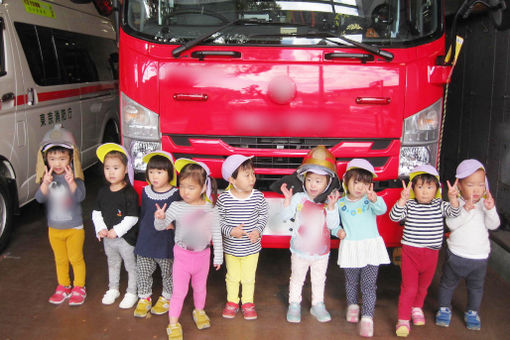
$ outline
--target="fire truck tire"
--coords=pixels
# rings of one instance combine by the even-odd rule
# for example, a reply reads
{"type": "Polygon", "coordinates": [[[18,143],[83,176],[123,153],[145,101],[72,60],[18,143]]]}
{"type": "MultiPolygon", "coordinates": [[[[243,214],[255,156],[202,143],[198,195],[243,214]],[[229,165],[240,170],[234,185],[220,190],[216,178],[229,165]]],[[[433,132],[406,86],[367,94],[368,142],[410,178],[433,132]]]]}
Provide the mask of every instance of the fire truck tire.
{"type": "Polygon", "coordinates": [[[118,130],[117,125],[114,121],[109,121],[106,126],[103,135],[102,143],[107,143],[109,142],[114,143],[118,143],[120,142],[120,138],[118,130]]]}
{"type": "Polygon", "coordinates": [[[8,188],[4,180],[0,177],[0,253],[4,250],[8,243],[10,235],[12,231],[13,221],[13,203],[10,197],[9,193],[8,188]]]}

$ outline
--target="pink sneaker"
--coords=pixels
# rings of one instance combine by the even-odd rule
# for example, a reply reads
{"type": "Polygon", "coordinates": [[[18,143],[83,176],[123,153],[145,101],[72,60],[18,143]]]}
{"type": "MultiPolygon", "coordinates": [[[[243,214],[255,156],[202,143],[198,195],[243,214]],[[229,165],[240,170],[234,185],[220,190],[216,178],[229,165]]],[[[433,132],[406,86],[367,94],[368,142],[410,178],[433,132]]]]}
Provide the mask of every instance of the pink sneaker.
{"type": "Polygon", "coordinates": [[[425,325],[425,317],[423,312],[421,308],[417,307],[413,307],[412,310],[412,314],[411,314],[413,325],[419,326],[424,325],[425,325]]]}
{"type": "Polygon", "coordinates": [[[350,323],[358,323],[359,319],[359,312],[360,310],[359,305],[355,304],[352,304],[348,306],[346,316],[346,320],[350,323]]]}
{"type": "Polygon", "coordinates": [[[81,305],[84,303],[86,295],[87,295],[86,292],[85,287],[82,287],[76,286],[72,289],[71,294],[71,296],[69,300],[69,305],[72,306],[76,306],[81,305]]]}
{"type": "Polygon", "coordinates": [[[365,337],[373,337],[373,320],[371,317],[367,316],[363,316],[361,319],[360,326],[360,336],[365,337]]]}
{"type": "Polygon", "coordinates": [[[239,308],[238,304],[231,302],[227,302],[223,310],[222,315],[225,318],[234,318],[239,308]]]}
{"type": "Polygon", "coordinates": [[[66,287],[62,285],[58,285],[54,294],[49,298],[49,302],[53,304],[60,304],[66,300],[71,294],[71,287],[66,287]]]}
{"type": "Polygon", "coordinates": [[[255,305],[252,303],[245,303],[247,304],[242,304],[241,308],[245,320],[253,320],[257,319],[258,316],[256,311],[255,309],[255,305]]]}

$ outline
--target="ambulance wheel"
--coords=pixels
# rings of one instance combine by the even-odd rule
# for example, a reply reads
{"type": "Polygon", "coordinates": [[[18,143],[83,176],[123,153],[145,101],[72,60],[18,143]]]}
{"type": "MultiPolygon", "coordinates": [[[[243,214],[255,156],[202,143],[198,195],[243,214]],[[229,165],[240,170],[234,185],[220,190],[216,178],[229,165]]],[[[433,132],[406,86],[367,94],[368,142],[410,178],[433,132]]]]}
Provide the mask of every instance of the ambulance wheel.
{"type": "Polygon", "coordinates": [[[116,143],[120,143],[120,138],[117,126],[115,122],[111,121],[109,121],[106,126],[104,132],[103,136],[102,143],[109,143],[107,142],[116,143]]]}
{"type": "Polygon", "coordinates": [[[5,182],[0,178],[0,254],[4,249],[8,243],[10,235],[12,231],[13,221],[13,203],[10,197],[9,193],[8,188],[5,182]]]}

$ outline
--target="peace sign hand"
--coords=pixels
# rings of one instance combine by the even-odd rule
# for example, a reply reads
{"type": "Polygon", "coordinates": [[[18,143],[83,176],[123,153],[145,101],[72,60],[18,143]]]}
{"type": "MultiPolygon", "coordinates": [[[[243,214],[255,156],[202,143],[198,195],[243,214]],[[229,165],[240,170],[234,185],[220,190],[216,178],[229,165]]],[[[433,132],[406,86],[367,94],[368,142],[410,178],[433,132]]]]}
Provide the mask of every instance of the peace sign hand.
{"type": "Polygon", "coordinates": [[[65,174],[64,178],[69,185],[73,183],[74,181],[74,174],[72,169],[70,165],[68,165],[64,168],[65,174]]]}
{"type": "Polygon", "coordinates": [[[406,202],[409,200],[410,196],[410,192],[412,184],[412,181],[408,181],[410,182],[406,185],[404,180],[402,180],[402,183],[403,189],[401,192],[401,196],[399,200],[398,201],[398,205],[401,207],[405,206],[406,202]]]}
{"type": "Polygon", "coordinates": [[[495,206],[495,202],[494,199],[489,190],[487,190],[486,195],[487,196],[484,200],[484,205],[487,210],[491,210],[495,206]]]}
{"type": "Polygon", "coordinates": [[[372,182],[369,187],[367,189],[367,197],[371,202],[375,203],[377,200],[377,195],[373,189],[374,185],[372,182]]]}
{"type": "Polygon", "coordinates": [[[328,196],[328,210],[334,210],[337,202],[340,197],[340,193],[336,189],[329,195],[328,196]]]}
{"type": "Polygon", "coordinates": [[[452,206],[456,209],[459,205],[458,199],[459,191],[457,187],[459,179],[457,178],[455,182],[452,186],[448,180],[447,179],[448,193],[448,198],[451,205],[452,206]]]}
{"type": "Polygon", "coordinates": [[[43,183],[47,185],[49,185],[53,180],[52,171],[53,173],[53,167],[52,167],[48,170],[47,166],[45,166],[45,171],[43,177],[43,183]]]}
{"type": "Polygon", "coordinates": [[[156,210],[154,214],[155,219],[164,219],[165,217],[165,212],[167,205],[167,203],[164,204],[163,207],[160,207],[159,204],[156,203],[155,206],[156,206],[156,210]]]}

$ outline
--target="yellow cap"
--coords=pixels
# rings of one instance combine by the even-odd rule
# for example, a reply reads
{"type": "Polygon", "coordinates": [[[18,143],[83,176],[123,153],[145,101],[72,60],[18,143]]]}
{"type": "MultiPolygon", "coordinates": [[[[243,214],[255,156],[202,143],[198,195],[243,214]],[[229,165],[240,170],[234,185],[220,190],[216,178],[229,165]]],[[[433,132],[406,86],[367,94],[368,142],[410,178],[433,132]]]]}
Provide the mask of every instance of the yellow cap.
{"type": "Polygon", "coordinates": [[[112,151],[117,151],[122,153],[127,156],[126,157],[130,158],[129,157],[125,149],[121,145],[114,143],[105,143],[98,147],[96,151],[96,154],[99,160],[103,163],[104,163],[104,159],[106,155],[107,154],[112,151]]]}

